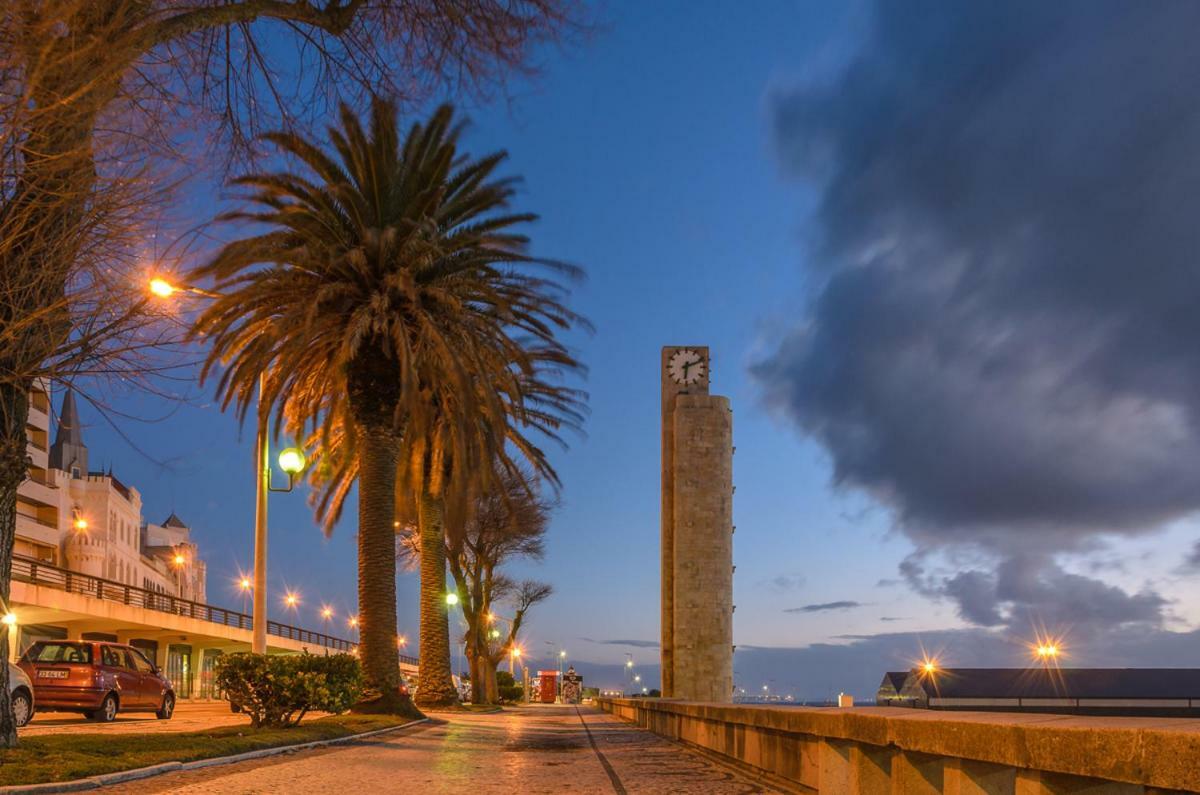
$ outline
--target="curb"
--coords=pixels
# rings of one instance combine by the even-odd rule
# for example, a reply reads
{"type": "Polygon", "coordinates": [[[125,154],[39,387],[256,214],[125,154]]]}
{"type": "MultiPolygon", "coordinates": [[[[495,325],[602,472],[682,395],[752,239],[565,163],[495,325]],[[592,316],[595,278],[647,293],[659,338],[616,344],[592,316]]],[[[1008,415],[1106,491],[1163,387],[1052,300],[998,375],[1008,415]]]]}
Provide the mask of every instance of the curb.
{"type": "Polygon", "coordinates": [[[84,791],[115,784],[144,779],[168,773],[187,771],[219,766],[329,746],[341,745],[397,731],[428,722],[428,717],[402,724],[332,739],[261,749],[228,756],[207,758],[184,763],[176,761],[88,777],[71,781],[0,787],[0,795],[37,795],[84,791]]]}

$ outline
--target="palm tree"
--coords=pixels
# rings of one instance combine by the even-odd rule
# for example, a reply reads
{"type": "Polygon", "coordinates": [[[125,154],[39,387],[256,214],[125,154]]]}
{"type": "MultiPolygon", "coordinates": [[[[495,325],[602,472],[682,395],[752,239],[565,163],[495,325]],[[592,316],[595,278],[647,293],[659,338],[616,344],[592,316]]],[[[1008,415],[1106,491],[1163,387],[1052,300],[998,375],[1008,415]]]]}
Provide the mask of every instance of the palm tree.
{"type": "MultiPolygon", "coordinates": [[[[532,345],[525,347],[530,369],[515,379],[476,379],[476,390],[498,391],[505,412],[498,418],[478,413],[470,422],[448,423],[454,394],[437,392],[427,421],[410,433],[401,446],[406,454],[397,475],[397,528],[405,528],[405,542],[419,566],[421,582],[420,621],[420,686],[415,699],[420,706],[434,708],[456,703],[459,694],[453,684],[446,594],[450,591],[446,582],[447,550],[456,555],[464,540],[464,532],[480,503],[479,496],[499,491],[506,497],[523,488],[526,499],[533,499],[538,481],[557,489],[561,483],[544,450],[535,441],[531,432],[563,445],[562,430],[579,430],[582,421],[584,394],[561,383],[563,375],[581,367],[561,346],[532,345]]],[[[335,460],[326,458],[317,469],[317,512],[329,528],[335,521],[358,470],[355,458],[342,454],[335,460]]],[[[324,447],[338,455],[346,449],[335,442],[324,447]]]]}
{"type": "Polygon", "coordinates": [[[358,486],[360,656],[368,682],[390,708],[398,698],[394,523],[397,475],[415,440],[429,440],[434,425],[453,436],[476,448],[501,446],[510,428],[499,419],[524,411],[521,385],[535,369],[540,351],[563,351],[556,335],[579,321],[559,300],[564,293],[554,278],[575,276],[576,268],[526,255],[527,238],[513,229],[536,216],[508,211],[515,181],[494,176],[504,152],[473,160],[458,151],[460,129],[449,106],[439,107],[425,124],[414,123],[401,141],[394,104],[376,98],[366,130],[349,108],[342,106],[340,127],[328,131],[333,153],[294,133],[276,133],[266,137],[301,170],[249,175],[234,182],[249,189],[256,209],[227,215],[225,219],[264,225],[266,231],[228,244],[196,276],[214,279],[222,293],[199,318],[195,330],[213,343],[202,374],[206,379],[222,364],[217,390],[224,408],[234,404],[243,419],[252,405],[260,372],[265,378],[258,408],[260,420],[314,444],[319,478],[337,483],[326,526],[330,529],[353,480],[358,486]]]}

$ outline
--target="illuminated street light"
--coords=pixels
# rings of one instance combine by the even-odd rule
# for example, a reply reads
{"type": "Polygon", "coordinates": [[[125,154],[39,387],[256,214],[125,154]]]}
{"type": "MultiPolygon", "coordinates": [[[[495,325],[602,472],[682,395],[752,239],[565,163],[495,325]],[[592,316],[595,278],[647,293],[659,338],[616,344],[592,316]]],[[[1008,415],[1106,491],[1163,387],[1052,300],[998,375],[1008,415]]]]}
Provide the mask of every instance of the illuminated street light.
{"type": "Polygon", "coordinates": [[[78,532],[86,532],[88,528],[88,523],[86,519],[80,516],[74,520],[73,525],[74,529],[78,532]]]}
{"type": "Polygon", "coordinates": [[[936,660],[928,659],[921,664],[922,673],[926,675],[934,675],[938,670],[938,665],[936,660]]]}
{"type": "Polygon", "coordinates": [[[175,566],[179,567],[183,566],[186,562],[186,557],[181,553],[176,553],[173,558],[173,562],[175,566]]]}
{"type": "Polygon", "coordinates": [[[457,605],[459,600],[458,595],[454,592],[450,592],[446,594],[445,600],[447,605],[452,606],[457,605]]]}
{"type": "Polygon", "coordinates": [[[358,616],[353,616],[348,619],[348,623],[349,627],[353,629],[358,627],[358,616]]]}
{"type": "Polygon", "coordinates": [[[298,605],[299,601],[298,595],[292,592],[288,592],[285,597],[285,602],[286,606],[290,608],[294,608],[298,605]]]}
{"type": "Polygon", "coordinates": [[[249,579],[245,577],[242,577],[239,582],[239,586],[242,591],[247,591],[251,588],[251,584],[249,579]]]}
{"type": "Polygon", "coordinates": [[[331,608],[325,605],[322,609],[321,614],[323,619],[327,620],[331,618],[333,614],[333,612],[331,608]]]}
{"type": "Polygon", "coordinates": [[[155,295],[163,298],[170,297],[176,290],[175,286],[166,280],[161,278],[151,278],[149,285],[149,289],[155,295]]]}
{"type": "Polygon", "coordinates": [[[6,626],[14,626],[17,622],[17,617],[15,613],[12,612],[8,612],[0,619],[0,623],[6,626]]]}
{"type": "Polygon", "coordinates": [[[628,668],[632,668],[634,664],[632,659],[628,660],[627,659],[626,666],[628,668]]]}

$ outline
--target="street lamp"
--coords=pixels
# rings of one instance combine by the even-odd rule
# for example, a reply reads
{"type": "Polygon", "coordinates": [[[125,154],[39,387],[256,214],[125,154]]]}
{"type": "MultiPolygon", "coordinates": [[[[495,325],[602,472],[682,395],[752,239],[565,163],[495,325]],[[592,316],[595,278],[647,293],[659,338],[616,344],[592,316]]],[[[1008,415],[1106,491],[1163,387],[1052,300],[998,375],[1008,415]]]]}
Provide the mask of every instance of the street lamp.
{"type": "Polygon", "coordinates": [[[295,609],[299,604],[299,595],[290,591],[286,593],[284,600],[285,605],[290,609],[295,609]]]}
{"type": "MultiPolygon", "coordinates": [[[[283,451],[288,454],[285,465],[284,454],[280,455],[280,466],[289,475],[289,486],[283,489],[274,488],[271,483],[270,451],[267,422],[259,415],[256,430],[256,491],[255,514],[255,546],[253,579],[252,652],[265,655],[267,648],[267,494],[272,491],[291,491],[297,475],[303,470],[305,463],[304,455],[294,448],[283,451]]],[[[149,292],[160,298],[169,298],[177,292],[184,292],[208,298],[218,298],[220,294],[192,286],[180,286],[162,277],[154,277],[149,282],[149,292]]],[[[259,373],[258,393],[260,403],[265,390],[266,369],[259,373]]]]}
{"type": "Polygon", "coordinates": [[[446,593],[445,601],[448,606],[452,607],[458,604],[459,599],[457,593],[453,592],[446,593]]]}

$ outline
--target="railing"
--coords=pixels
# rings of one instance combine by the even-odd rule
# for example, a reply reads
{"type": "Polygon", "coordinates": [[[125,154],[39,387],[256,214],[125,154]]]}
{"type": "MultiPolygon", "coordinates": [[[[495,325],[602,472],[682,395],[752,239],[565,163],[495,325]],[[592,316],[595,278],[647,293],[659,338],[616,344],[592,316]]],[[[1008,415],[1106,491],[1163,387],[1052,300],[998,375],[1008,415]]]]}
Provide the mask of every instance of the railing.
{"type": "MultiPolygon", "coordinates": [[[[254,627],[252,617],[243,613],[180,598],[175,596],[64,569],[25,556],[14,556],[12,570],[13,580],[133,606],[210,622],[229,627],[250,630],[254,627]]],[[[351,651],[358,645],[350,641],[268,620],[267,634],[342,651],[351,651]]]]}

